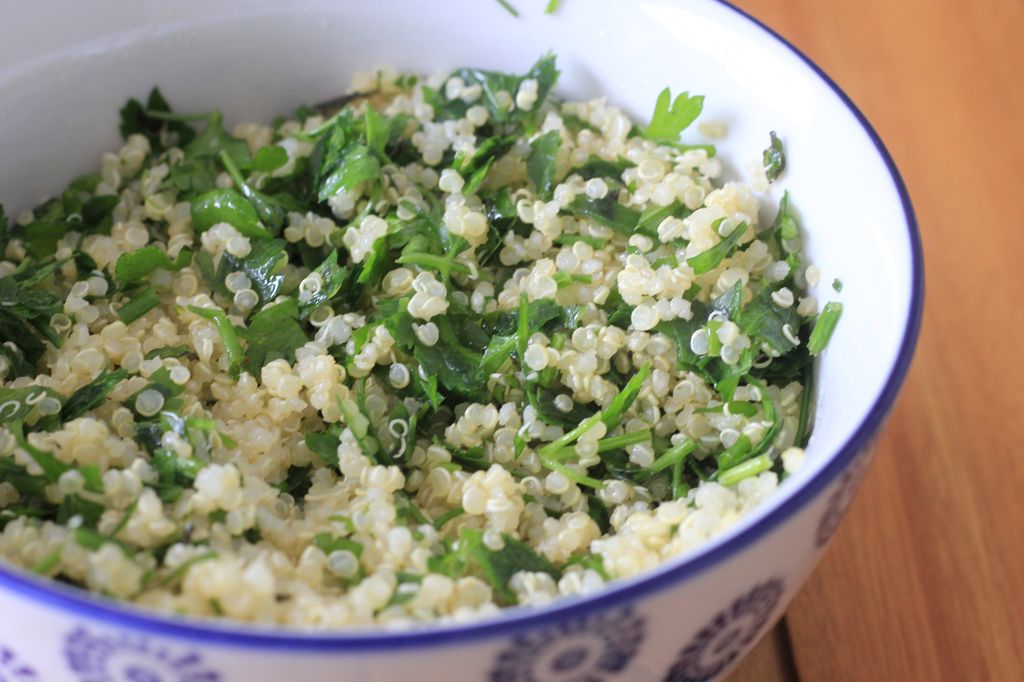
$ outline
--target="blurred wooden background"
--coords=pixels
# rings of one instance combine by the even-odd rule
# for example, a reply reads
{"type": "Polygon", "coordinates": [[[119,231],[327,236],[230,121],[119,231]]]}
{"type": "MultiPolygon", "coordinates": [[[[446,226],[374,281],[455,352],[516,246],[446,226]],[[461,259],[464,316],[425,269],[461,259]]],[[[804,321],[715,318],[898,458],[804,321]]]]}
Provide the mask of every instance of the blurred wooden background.
{"type": "Polygon", "coordinates": [[[904,175],[919,218],[925,248],[927,304],[916,359],[865,484],[821,565],[792,605],[784,621],[734,673],[729,682],[773,682],[777,680],[935,681],[1024,680],[1024,403],[1024,364],[1014,354],[1024,350],[1024,210],[1024,2],[1020,0],[735,0],[738,5],[776,30],[823,67],[871,119],[904,175]]]}

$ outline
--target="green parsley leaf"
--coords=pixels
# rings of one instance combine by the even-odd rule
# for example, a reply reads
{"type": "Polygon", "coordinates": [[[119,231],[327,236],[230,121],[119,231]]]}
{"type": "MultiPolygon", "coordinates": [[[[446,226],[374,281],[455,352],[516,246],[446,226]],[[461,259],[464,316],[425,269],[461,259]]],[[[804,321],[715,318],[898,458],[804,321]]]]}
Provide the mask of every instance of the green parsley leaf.
{"type": "Polygon", "coordinates": [[[282,147],[278,145],[267,145],[258,150],[250,165],[250,170],[267,173],[270,173],[286,165],[288,161],[288,155],[286,150],[282,147]]]}
{"type": "Polygon", "coordinates": [[[795,337],[799,331],[801,320],[793,305],[783,309],[771,299],[772,290],[765,288],[760,291],[747,305],[737,320],[743,333],[766,344],[779,353],[784,355],[796,347],[784,331],[784,327],[788,327],[791,335],[795,337]]]}
{"type": "Polygon", "coordinates": [[[763,151],[763,163],[766,175],[770,183],[775,181],[785,169],[786,161],[783,144],[774,131],[770,131],[770,145],[763,151]]]}
{"type": "MultiPolygon", "coordinates": [[[[733,250],[747,231],[748,226],[746,222],[738,224],[729,235],[707,250],[687,259],[687,263],[691,266],[695,274],[703,274],[716,268],[733,250]]],[[[717,229],[720,219],[713,224],[713,228],[717,229]]]]}
{"type": "Polygon", "coordinates": [[[298,322],[299,310],[295,300],[290,298],[263,309],[252,317],[247,328],[238,330],[239,335],[248,342],[243,368],[254,376],[259,376],[260,369],[273,359],[284,358],[291,364],[295,362],[295,350],[306,343],[308,339],[298,322]]]}
{"type": "Polygon", "coordinates": [[[56,347],[61,346],[62,340],[52,328],[49,323],[50,318],[64,309],[62,300],[50,293],[30,286],[19,279],[19,275],[13,274],[0,279],[0,338],[13,343],[22,354],[27,363],[34,363],[43,355],[45,348],[44,339],[56,347]]]}
{"type": "Polygon", "coordinates": [[[179,271],[191,262],[192,252],[186,248],[181,250],[173,261],[164,250],[157,246],[151,245],[120,255],[115,263],[114,272],[115,278],[123,288],[146,280],[157,270],[179,271]]]}
{"type": "Polygon", "coordinates": [[[319,201],[326,201],[342,190],[351,190],[362,182],[378,178],[381,170],[380,163],[365,145],[355,143],[346,149],[333,168],[324,172],[324,178],[319,187],[318,194],[319,201]]]}
{"type": "Polygon", "coordinates": [[[460,549],[485,580],[491,585],[498,602],[504,604],[515,604],[517,600],[514,591],[508,586],[513,574],[522,571],[546,573],[557,581],[561,576],[561,572],[548,560],[536,552],[525,543],[507,534],[502,534],[503,548],[497,551],[487,548],[483,541],[483,532],[478,529],[463,528],[460,537],[460,549]]]}
{"type": "Polygon", "coordinates": [[[322,283],[318,291],[299,304],[300,318],[305,319],[315,310],[335,297],[341,289],[347,278],[348,272],[346,268],[338,265],[338,254],[337,250],[332,250],[327,257],[313,272],[320,275],[322,283]]]}
{"type": "Polygon", "coordinates": [[[195,231],[202,233],[218,223],[228,223],[237,229],[239,233],[251,239],[269,239],[271,235],[262,224],[258,213],[249,200],[236,190],[229,188],[211,190],[193,199],[191,203],[191,216],[195,231]]]}
{"type": "Polygon", "coordinates": [[[549,200],[552,195],[556,170],[556,157],[562,141],[560,131],[554,130],[537,137],[531,144],[531,152],[527,160],[527,173],[537,192],[543,199],[549,200]]]}
{"type": "Polygon", "coordinates": [[[157,116],[161,113],[171,113],[171,108],[159,89],[154,87],[149,94],[145,106],[134,98],[130,99],[120,111],[121,120],[119,129],[122,137],[126,139],[132,134],[142,134],[147,138],[154,153],[158,153],[164,149],[173,146],[185,147],[195,138],[195,131],[183,121],[173,121],[157,116]]]}
{"type": "Polygon", "coordinates": [[[122,306],[117,309],[117,315],[126,325],[138,319],[159,305],[160,301],[159,297],[155,290],[152,286],[147,286],[133,295],[131,299],[122,306]]]}
{"type": "Polygon", "coordinates": [[[643,133],[646,138],[659,142],[672,143],[677,141],[680,135],[702,112],[704,97],[700,95],[690,96],[688,92],[682,92],[672,101],[670,89],[666,87],[658,96],[650,123],[643,133]]]}

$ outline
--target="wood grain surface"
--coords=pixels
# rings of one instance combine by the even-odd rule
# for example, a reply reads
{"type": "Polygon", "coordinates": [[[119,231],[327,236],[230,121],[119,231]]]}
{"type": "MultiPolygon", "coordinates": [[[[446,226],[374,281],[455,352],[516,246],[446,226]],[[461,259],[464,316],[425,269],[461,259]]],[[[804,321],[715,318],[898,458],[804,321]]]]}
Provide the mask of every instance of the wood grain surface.
{"type": "Polygon", "coordinates": [[[731,678],[731,682],[790,680],[1024,681],[1024,417],[1024,366],[1015,357],[1024,344],[1024,209],[1024,80],[1024,3],[1020,0],[737,0],[738,5],[775,29],[812,58],[842,86],[874,124],[903,173],[918,215],[925,248],[927,301],[921,338],[908,381],[879,446],[878,456],[859,495],[821,565],[791,607],[785,620],[791,651],[779,646],[780,631],[771,634],[731,678]]]}

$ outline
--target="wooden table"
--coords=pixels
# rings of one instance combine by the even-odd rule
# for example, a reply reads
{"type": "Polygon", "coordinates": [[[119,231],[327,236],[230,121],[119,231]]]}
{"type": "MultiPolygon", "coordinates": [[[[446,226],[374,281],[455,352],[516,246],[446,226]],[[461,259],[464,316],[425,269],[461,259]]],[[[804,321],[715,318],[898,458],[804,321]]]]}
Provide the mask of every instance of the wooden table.
{"type": "Polygon", "coordinates": [[[823,561],[791,607],[784,621],[731,678],[731,682],[790,680],[927,681],[1024,680],[1024,396],[1024,365],[1015,355],[1024,349],[1024,2],[1016,0],[737,0],[737,4],[782,34],[826,70],[866,113],[891,151],[907,182],[919,219],[925,248],[927,304],[915,361],[866,482],[823,561]]]}

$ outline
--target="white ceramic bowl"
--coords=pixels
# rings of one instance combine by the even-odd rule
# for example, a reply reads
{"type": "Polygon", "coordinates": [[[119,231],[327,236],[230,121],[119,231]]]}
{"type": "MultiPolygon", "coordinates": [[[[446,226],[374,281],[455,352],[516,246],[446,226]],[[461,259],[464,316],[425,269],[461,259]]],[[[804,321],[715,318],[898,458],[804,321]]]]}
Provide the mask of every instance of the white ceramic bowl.
{"type": "Polygon", "coordinates": [[[666,85],[707,95],[705,118],[726,121],[730,136],[718,146],[732,176],[743,176],[775,129],[785,138],[789,169],[773,193],[789,188],[802,215],[810,258],[822,269],[819,300],[841,299],[844,316],[820,364],[817,417],[805,467],[783,483],[776,496],[734,529],[697,551],[588,599],[564,599],[544,610],[514,610],[486,623],[400,633],[366,632],[311,634],[158,616],[0,567],[0,680],[7,682],[248,682],[274,680],[389,682],[402,679],[513,682],[693,681],[714,679],[728,671],[776,620],[814,566],[868,467],[871,446],[906,372],[918,330],[922,301],[922,256],[909,198],[889,155],[863,116],[827,76],[779,37],[731,6],[707,0],[563,0],[555,16],[543,15],[544,0],[512,0],[523,15],[516,20],[492,0],[458,2],[211,0],[116,0],[99,5],[66,0],[19,4],[5,13],[5,40],[0,42],[1,199],[14,215],[96,165],[99,153],[117,146],[117,109],[129,95],[141,96],[157,83],[179,111],[223,109],[229,120],[264,120],[344,91],[354,70],[380,65],[423,71],[470,65],[522,71],[541,53],[553,47],[563,73],[559,88],[565,96],[605,96],[645,120],[659,90],[666,85]],[[829,288],[835,276],[845,284],[840,295],[829,288]]]}

